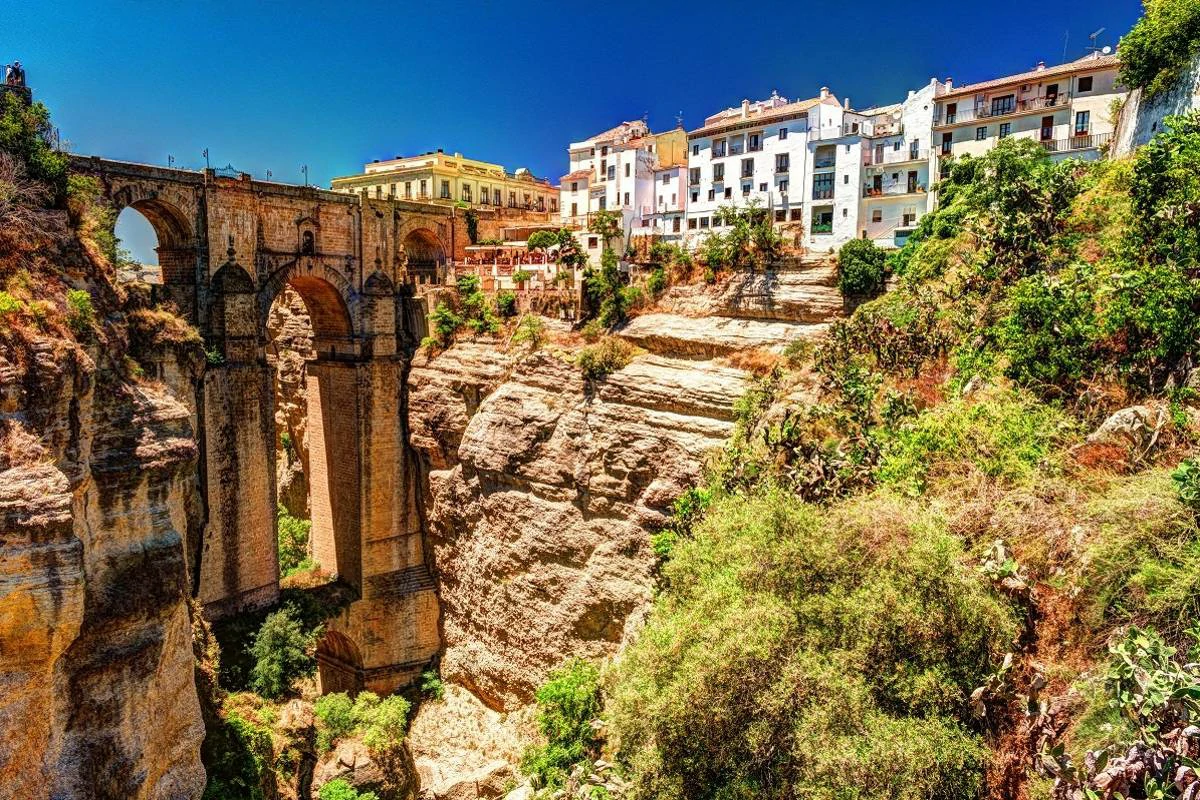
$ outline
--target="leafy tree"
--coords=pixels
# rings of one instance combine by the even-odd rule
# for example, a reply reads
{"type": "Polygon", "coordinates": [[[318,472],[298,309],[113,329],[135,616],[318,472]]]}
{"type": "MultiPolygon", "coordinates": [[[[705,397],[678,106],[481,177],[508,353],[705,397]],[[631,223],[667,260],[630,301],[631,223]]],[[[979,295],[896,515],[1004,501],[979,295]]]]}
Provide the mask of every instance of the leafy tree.
{"type": "Polygon", "coordinates": [[[277,508],[278,543],[279,560],[281,573],[288,575],[311,563],[308,556],[311,527],[311,521],[292,516],[285,506],[279,504],[277,508]]]}
{"type": "Polygon", "coordinates": [[[1192,62],[1200,45],[1200,5],[1192,0],[1145,0],[1143,16],[1120,41],[1120,82],[1128,88],[1143,88],[1148,96],[1152,97],[1169,89],[1181,76],[1192,62]]]}
{"type": "Polygon", "coordinates": [[[251,654],[255,661],[251,676],[251,686],[255,692],[268,699],[279,699],[288,691],[296,678],[311,674],[315,667],[315,661],[312,655],[317,633],[306,633],[295,612],[288,605],[284,608],[267,616],[251,646],[251,654]]]}
{"type": "Polygon", "coordinates": [[[887,254],[881,250],[870,239],[855,239],[846,243],[839,252],[837,260],[839,289],[846,296],[874,296],[883,290],[887,269],[887,254]]]}
{"type": "Polygon", "coordinates": [[[517,311],[517,299],[515,294],[510,291],[501,291],[496,296],[496,311],[502,317],[511,317],[516,315],[517,311]]]}
{"type": "Polygon", "coordinates": [[[592,270],[585,276],[588,295],[593,307],[597,309],[597,318],[604,327],[612,327],[624,322],[627,308],[627,299],[622,291],[623,283],[619,270],[617,255],[612,249],[604,249],[601,258],[601,266],[598,271],[592,270]]]}
{"type": "Polygon", "coordinates": [[[59,204],[66,198],[67,182],[67,160],[65,155],[54,150],[50,143],[53,129],[47,109],[40,103],[27,104],[14,93],[8,92],[0,96],[0,150],[13,154],[22,162],[29,177],[42,182],[52,187],[55,203],[59,204]]]}
{"type": "MultiPolygon", "coordinates": [[[[1137,152],[1130,191],[1133,204],[1134,227],[1131,250],[1161,263],[1171,262],[1194,277],[1200,269],[1200,110],[1187,115],[1167,118],[1165,130],[1137,152]]],[[[1200,22],[1200,4],[1195,13],[1200,22]]]]}
{"type": "Polygon", "coordinates": [[[539,230],[534,232],[528,237],[527,244],[529,250],[534,252],[543,251],[547,251],[559,245],[560,241],[558,234],[555,232],[544,230],[539,230]]]}
{"type": "Polygon", "coordinates": [[[318,751],[322,753],[330,750],[334,742],[353,733],[355,726],[353,711],[353,702],[346,693],[329,693],[320,697],[314,702],[314,713],[317,722],[318,738],[318,751]]]}
{"type": "Polygon", "coordinates": [[[622,226],[621,215],[614,211],[601,210],[591,214],[588,223],[588,231],[600,237],[602,246],[606,251],[609,247],[611,240],[620,236],[622,232],[622,226]]]}

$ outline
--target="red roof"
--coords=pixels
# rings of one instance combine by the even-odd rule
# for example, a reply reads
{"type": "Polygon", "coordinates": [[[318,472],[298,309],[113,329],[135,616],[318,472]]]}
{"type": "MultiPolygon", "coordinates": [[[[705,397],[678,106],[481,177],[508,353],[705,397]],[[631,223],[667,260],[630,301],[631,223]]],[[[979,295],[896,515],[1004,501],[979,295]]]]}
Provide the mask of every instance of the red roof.
{"type": "Polygon", "coordinates": [[[747,116],[743,117],[740,108],[733,108],[707,118],[704,126],[688,133],[689,137],[711,133],[733,125],[748,123],[764,122],[784,116],[806,112],[810,109],[822,103],[840,105],[836,97],[830,93],[826,98],[816,98],[788,103],[763,110],[756,110],[753,106],[749,110],[747,116]]]}
{"type": "Polygon", "coordinates": [[[569,174],[562,176],[561,181],[572,181],[581,179],[590,178],[592,174],[591,170],[584,169],[582,170],[578,170],[569,174]]]}

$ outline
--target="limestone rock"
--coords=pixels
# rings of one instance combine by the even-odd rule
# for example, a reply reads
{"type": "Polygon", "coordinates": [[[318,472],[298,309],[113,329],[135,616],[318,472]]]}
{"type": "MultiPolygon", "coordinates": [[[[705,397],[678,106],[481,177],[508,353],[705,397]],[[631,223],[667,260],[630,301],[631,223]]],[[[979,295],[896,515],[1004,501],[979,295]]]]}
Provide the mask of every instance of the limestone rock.
{"type": "Polygon", "coordinates": [[[719,316],[804,323],[823,323],[847,313],[849,309],[836,285],[836,268],[827,261],[817,261],[810,264],[800,264],[764,272],[738,272],[715,286],[685,285],[671,287],[658,304],[668,312],[684,316],[697,317],[719,316]]]}
{"type": "Polygon", "coordinates": [[[1121,444],[1143,450],[1150,446],[1158,429],[1164,420],[1164,415],[1161,409],[1157,411],[1146,406],[1132,406],[1118,411],[1111,415],[1093,432],[1087,438],[1088,444],[1121,444]]]}
{"type": "Polygon", "coordinates": [[[667,520],[672,500],[699,478],[704,455],[721,445],[732,431],[732,403],[742,392],[746,373],[731,368],[659,356],[642,356],[589,391],[568,357],[540,351],[519,361],[488,346],[456,345],[425,367],[415,367],[409,377],[412,440],[428,471],[427,516],[439,580],[445,642],[442,675],[469,688],[493,708],[512,709],[528,703],[548,671],[570,656],[601,657],[613,653],[626,638],[650,599],[654,558],[649,547],[649,533],[667,520]]]}
{"type": "Polygon", "coordinates": [[[781,351],[790,343],[800,339],[817,337],[825,332],[828,326],[823,323],[807,323],[715,316],[695,318],[663,313],[638,315],[619,331],[620,336],[652,352],[679,356],[710,359],[742,350],[759,349],[781,351]]]}

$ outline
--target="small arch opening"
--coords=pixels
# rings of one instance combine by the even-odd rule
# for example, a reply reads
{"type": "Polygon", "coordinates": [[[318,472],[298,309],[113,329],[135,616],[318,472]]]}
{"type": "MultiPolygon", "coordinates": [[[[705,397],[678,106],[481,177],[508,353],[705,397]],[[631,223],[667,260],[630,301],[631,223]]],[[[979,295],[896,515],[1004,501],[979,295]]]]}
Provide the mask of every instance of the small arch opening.
{"type": "Polygon", "coordinates": [[[114,231],[117,247],[117,258],[116,263],[118,280],[122,282],[142,282],[152,284],[162,284],[163,280],[159,260],[159,237],[152,222],[142,213],[132,206],[126,206],[117,215],[114,231]]]}

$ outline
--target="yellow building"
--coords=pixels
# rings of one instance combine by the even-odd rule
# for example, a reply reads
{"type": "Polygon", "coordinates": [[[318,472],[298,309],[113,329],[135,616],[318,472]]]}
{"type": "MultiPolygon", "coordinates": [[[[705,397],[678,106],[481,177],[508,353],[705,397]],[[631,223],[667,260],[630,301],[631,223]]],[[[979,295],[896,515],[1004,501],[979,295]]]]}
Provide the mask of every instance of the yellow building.
{"type": "Polygon", "coordinates": [[[403,157],[366,164],[362,174],[336,178],[332,182],[332,190],[340,192],[361,194],[375,198],[386,198],[448,204],[461,201],[478,207],[501,207],[550,212],[558,211],[558,191],[545,180],[537,179],[523,167],[510,174],[501,165],[465,158],[459,152],[448,156],[441,149],[418,156],[403,157]]]}

